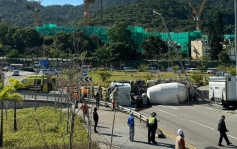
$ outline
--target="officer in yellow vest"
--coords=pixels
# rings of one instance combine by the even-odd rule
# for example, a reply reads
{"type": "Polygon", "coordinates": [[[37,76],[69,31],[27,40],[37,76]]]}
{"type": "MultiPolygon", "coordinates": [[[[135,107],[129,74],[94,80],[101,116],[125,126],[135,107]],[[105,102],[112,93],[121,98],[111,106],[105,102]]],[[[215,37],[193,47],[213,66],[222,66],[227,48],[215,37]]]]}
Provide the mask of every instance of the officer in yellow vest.
{"type": "Polygon", "coordinates": [[[148,122],[148,141],[149,145],[152,140],[153,145],[154,144],[158,143],[155,141],[155,134],[158,126],[157,123],[156,114],[154,111],[149,118],[147,124],[148,122]]]}

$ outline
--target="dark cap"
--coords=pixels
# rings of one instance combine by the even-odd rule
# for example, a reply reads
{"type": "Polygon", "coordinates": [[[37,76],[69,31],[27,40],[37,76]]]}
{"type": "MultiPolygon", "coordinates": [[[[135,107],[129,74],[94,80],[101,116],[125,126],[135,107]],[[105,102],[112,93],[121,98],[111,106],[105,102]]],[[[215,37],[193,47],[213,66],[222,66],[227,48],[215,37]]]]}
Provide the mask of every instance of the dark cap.
{"type": "Polygon", "coordinates": [[[156,113],[154,112],[151,113],[152,116],[156,116],[156,113]]]}

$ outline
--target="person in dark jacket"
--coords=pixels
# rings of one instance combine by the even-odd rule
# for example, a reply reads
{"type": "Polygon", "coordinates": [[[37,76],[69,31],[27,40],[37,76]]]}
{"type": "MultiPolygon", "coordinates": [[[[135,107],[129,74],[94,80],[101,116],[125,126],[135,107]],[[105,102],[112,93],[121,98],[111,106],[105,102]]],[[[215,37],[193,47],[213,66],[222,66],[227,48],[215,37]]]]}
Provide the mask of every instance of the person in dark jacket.
{"type": "Polygon", "coordinates": [[[96,107],[99,108],[100,100],[101,95],[100,95],[98,91],[95,96],[96,102],[96,107]]]}
{"type": "Polygon", "coordinates": [[[226,132],[228,132],[227,128],[226,130],[225,120],[225,116],[223,115],[222,115],[220,120],[219,121],[218,125],[218,129],[220,133],[219,143],[217,144],[220,146],[224,146],[220,143],[222,143],[223,136],[226,141],[228,146],[229,145],[233,143],[230,143],[228,138],[226,134],[226,132]]]}
{"type": "Polygon", "coordinates": [[[97,133],[98,133],[96,129],[98,122],[99,117],[97,112],[97,108],[95,106],[93,114],[94,124],[95,122],[94,127],[94,132],[97,133]]]}
{"type": "Polygon", "coordinates": [[[154,111],[149,118],[147,122],[148,128],[148,141],[149,145],[152,140],[153,145],[154,144],[158,143],[155,141],[155,134],[158,126],[157,122],[158,122],[156,118],[156,114],[154,111]]]}

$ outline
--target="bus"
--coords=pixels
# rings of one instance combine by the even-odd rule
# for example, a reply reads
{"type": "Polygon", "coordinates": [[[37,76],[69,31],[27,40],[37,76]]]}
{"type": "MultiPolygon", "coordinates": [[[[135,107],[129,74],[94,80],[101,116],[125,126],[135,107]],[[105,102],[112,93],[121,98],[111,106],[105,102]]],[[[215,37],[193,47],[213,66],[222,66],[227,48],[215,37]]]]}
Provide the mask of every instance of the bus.
{"type": "Polygon", "coordinates": [[[23,64],[10,64],[10,68],[13,70],[22,70],[23,66],[23,64]]]}

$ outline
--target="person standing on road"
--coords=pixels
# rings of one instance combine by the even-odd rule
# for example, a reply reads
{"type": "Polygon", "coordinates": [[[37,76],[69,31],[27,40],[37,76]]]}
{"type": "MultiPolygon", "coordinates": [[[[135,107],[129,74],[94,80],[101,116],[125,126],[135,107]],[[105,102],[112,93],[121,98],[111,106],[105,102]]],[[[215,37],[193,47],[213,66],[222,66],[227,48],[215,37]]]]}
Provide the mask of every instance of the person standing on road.
{"type": "Polygon", "coordinates": [[[89,123],[89,119],[88,106],[86,102],[83,104],[82,105],[80,108],[81,111],[82,109],[83,113],[83,121],[85,125],[86,123],[85,117],[87,117],[89,123]]]}
{"type": "Polygon", "coordinates": [[[100,99],[101,95],[100,97],[99,92],[97,92],[95,96],[96,103],[96,107],[99,108],[100,99]]]}
{"type": "Polygon", "coordinates": [[[158,126],[157,122],[158,122],[156,118],[156,114],[154,111],[149,118],[147,124],[148,122],[148,142],[150,145],[151,140],[153,144],[157,144],[157,142],[155,140],[155,134],[158,126]]]}
{"type": "Polygon", "coordinates": [[[226,129],[225,121],[225,117],[226,116],[222,115],[220,121],[219,119],[218,128],[219,133],[220,131],[220,136],[218,144],[220,146],[224,146],[220,143],[222,143],[223,136],[224,138],[227,143],[227,145],[233,144],[231,143],[230,143],[228,138],[226,134],[226,132],[230,132],[226,129]]]}
{"type": "Polygon", "coordinates": [[[115,87],[114,91],[112,93],[112,102],[113,110],[115,110],[116,106],[115,106],[117,101],[118,91],[118,87],[115,87]]]}
{"type": "Polygon", "coordinates": [[[185,144],[184,138],[184,134],[182,130],[183,129],[180,129],[177,131],[178,135],[176,138],[176,140],[175,149],[186,149],[185,144]]]}
{"type": "Polygon", "coordinates": [[[96,129],[98,122],[99,117],[97,112],[97,108],[95,106],[93,114],[94,124],[95,122],[94,127],[94,132],[97,133],[99,132],[96,130],[96,129]]]}
{"type": "Polygon", "coordinates": [[[134,120],[133,113],[131,113],[128,119],[127,123],[129,127],[129,137],[130,141],[133,141],[134,139],[134,120]]]}

